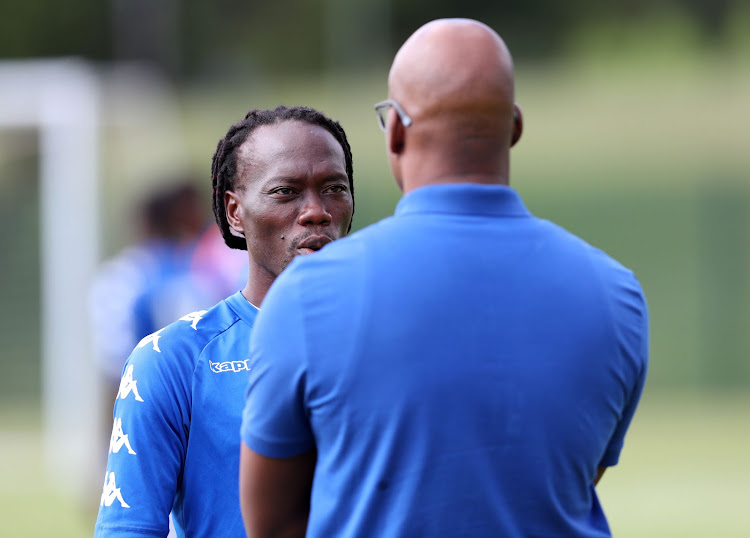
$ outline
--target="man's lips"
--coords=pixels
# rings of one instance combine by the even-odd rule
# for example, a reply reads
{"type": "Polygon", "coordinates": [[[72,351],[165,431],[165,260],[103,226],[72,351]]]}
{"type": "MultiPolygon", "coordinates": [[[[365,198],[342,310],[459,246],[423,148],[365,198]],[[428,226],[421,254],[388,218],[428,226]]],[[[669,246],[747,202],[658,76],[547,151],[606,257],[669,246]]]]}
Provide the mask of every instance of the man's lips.
{"type": "Polygon", "coordinates": [[[332,241],[331,238],[325,235],[315,235],[306,238],[297,245],[297,250],[304,250],[312,252],[320,250],[324,246],[332,241]]]}

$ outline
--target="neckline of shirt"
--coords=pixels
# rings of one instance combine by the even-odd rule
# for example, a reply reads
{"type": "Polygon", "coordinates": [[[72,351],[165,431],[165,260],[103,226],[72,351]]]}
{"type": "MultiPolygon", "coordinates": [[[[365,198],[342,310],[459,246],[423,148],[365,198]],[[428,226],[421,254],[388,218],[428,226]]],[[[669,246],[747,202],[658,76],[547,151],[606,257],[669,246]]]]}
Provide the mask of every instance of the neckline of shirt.
{"type": "Polygon", "coordinates": [[[531,215],[518,194],[513,188],[503,185],[463,184],[445,184],[420,187],[403,196],[397,205],[395,215],[401,215],[417,213],[443,213],[462,214],[471,216],[488,215],[512,217],[527,217],[531,215]]]}
{"type": "Polygon", "coordinates": [[[251,325],[253,324],[259,310],[259,309],[245,298],[239,290],[238,292],[228,297],[225,301],[235,313],[239,316],[246,322],[251,325]]]}

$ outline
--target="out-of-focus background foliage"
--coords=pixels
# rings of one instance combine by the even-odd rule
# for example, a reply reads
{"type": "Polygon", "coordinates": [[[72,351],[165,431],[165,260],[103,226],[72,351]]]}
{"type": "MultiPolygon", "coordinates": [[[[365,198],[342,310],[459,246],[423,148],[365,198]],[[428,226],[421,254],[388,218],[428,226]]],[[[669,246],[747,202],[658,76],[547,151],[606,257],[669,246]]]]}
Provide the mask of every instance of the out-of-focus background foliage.
{"type": "MultiPolygon", "coordinates": [[[[170,173],[187,171],[200,179],[209,205],[210,159],[220,136],[250,108],[298,103],[318,107],[344,124],[354,153],[358,229],[391,213],[400,194],[391,180],[371,104],[386,97],[386,73],[395,50],[412,31],[430,19],[447,16],[473,17],[492,25],[506,40],[517,62],[517,99],[525,113],[525,135],[512,154],[512,182],[535,214],[558,222],[635,270],[645,290],[651,310],[651,368],[643,401],[629,434],[620,464],[606,473],[599,490],[615,536],[662,537],[750,536],[750,138],[750,4],[741,0],[652,0],[491,2],[487,0],[280,0],[273,2],[241,2],[237,0],[71,0],[54,3],[0,0],[0,61],[74,56],[89,62],[102,87],[99,196],[102,257],[109,257],[133,240],[132,209],[135,201],[170,173]]],[[[100,491],[85,497],[66,495],[68,484],[57,484],[42,455],[42,385],[39,133],[29,128],[0,130],[0,536],[90,536],[100,491]]],[[[83,324],[87,319],[61,319],[61,324],[83,324]]]]}

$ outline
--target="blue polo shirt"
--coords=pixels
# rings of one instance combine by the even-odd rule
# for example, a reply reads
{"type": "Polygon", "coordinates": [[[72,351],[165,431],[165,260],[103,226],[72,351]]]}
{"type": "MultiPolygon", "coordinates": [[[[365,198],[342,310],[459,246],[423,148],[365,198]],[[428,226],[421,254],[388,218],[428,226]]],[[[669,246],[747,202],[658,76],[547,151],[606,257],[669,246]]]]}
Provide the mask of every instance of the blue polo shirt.
{"type": "Polygon", "coordinates": [[[609,536],[609,529],[592,484],[599,466],[615,465],[644,384],[647,366],[648,318],[644,295],[633,273],[602,252],[556,225],[531,215],[515,191],[507,186],[453,185],[422,187],[402,197],[394,216],[325,247],[318,255],[297,258],[275,282],[265,300],[251,338],[250,377],[241,432],[243,441],[253,450],[268,457],[287,458],[317,448],[308,537],[448,537],[609,536]]]}
{"type": "Polygon", "coordinates": [[[197,311],[142,339],[126,362],[114,409],[114,423],[95,533],[96,537],[126,537],[167,536],[171,511],[178,537],[246,537],[239,507],[239,444],[236,435],[240,425],[249,364],[248,343],[257,310],[238,292],[209,310],[197,311]]]}

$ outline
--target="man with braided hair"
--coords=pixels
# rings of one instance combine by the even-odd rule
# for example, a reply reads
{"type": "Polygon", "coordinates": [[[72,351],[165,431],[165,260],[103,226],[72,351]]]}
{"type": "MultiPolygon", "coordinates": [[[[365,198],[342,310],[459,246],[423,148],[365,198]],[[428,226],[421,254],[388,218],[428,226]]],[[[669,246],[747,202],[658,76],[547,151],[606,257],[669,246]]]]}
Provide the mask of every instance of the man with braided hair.
{"type": "Polygon", "coordinates": [[[227,246],[248,251],[248,282],[243,289],[210,309],[191,313],[142,340],[128,359],[114,408],[114,423],[95,536],[104,537],[167,536],[170,511],[178,537],[245,537],[238,501],[239,448],[238,435],[249,366],[248,343],[258,308],[272,283],[295,256],[314,252],[349,232],[354,211],[352,154],[342,126],[313,109],[302,107],[278,107],[273,110],[251,110],[242,121],[232,126],[218,145],[212,161],[213,210],[227,246]]]}

